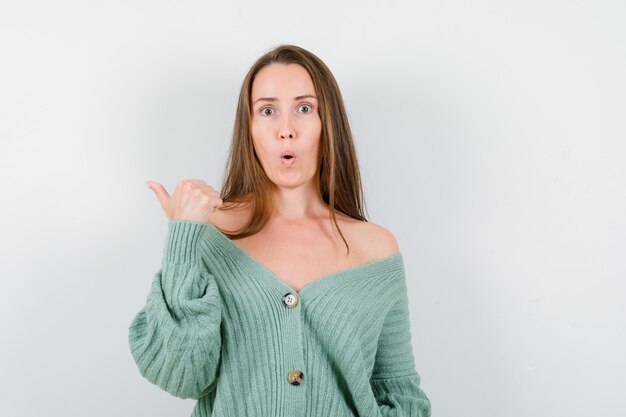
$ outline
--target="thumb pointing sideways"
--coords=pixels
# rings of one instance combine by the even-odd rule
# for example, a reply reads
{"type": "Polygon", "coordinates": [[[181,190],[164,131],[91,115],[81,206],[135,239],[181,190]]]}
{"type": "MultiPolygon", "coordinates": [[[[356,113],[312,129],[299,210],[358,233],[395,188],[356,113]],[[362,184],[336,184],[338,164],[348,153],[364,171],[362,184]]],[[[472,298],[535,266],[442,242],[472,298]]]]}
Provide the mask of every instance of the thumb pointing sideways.
{"type": "Polygon", "coordinates": [[[166,208],[167,206],[167,202],[170,196],[164,187],[159,183],[154,182],[150,181],[146,181],[146,185],[154,192],[158,199],[163,209],[167,212],[166,208]]]}

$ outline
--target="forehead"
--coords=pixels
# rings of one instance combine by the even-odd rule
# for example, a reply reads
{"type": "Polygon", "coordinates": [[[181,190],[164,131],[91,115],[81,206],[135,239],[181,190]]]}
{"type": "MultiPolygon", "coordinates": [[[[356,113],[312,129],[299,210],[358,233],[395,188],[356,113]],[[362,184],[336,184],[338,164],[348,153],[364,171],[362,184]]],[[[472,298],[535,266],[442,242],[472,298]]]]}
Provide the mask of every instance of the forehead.
{"type": "Polygon", "coordinates": [[[257,74],[253,82],[251,94],[253,102],[258,98],[263,97],[274,97],[288,99],[293,99],[295,96],[307,94],[315,94],[314,84],[307,70],[303,67],[297,64],[291,64],[273,63],[261,69],[257,74]]]}

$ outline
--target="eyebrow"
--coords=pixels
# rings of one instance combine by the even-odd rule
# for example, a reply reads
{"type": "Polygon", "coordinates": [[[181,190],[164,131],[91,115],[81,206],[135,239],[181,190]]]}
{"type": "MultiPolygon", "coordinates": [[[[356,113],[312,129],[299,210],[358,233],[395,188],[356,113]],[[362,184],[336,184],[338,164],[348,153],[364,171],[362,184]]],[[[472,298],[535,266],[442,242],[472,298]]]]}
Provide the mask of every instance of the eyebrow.
{"type": "MultiPolygon", "coordinates": [[[[277,101],[277,97],[262,97],[254,101],[253,105],[254,105],[259,101],[271,101],[269,102],[277,101]]],[[[307,95],[301,95],[294,98],[295,101],[300,100],[304,98],[314,98],[317,100],[316,96],[309,94],[305,94],[307,95]]]]}

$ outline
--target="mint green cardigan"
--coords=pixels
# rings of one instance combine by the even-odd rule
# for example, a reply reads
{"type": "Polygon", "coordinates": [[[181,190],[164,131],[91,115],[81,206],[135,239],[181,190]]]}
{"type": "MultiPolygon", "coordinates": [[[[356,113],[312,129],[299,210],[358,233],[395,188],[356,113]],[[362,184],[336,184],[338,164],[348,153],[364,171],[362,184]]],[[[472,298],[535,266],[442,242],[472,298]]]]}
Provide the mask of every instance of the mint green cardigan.
{"type": "Polygon", "coordinates": [[[131,353],[142,376],[174,396],[197,399],[191,417],[262,417],[293,416],[428,417],[431,412],[430,401],[420,386],[420,377],[415,368],[409,321],[408,299],[403,259],[400,253],[324,276],[296,292],[211,224],[184,220],[170,220],[160,270],[155,274],[144,306],[130,323],[128,339],[131,353]]]}

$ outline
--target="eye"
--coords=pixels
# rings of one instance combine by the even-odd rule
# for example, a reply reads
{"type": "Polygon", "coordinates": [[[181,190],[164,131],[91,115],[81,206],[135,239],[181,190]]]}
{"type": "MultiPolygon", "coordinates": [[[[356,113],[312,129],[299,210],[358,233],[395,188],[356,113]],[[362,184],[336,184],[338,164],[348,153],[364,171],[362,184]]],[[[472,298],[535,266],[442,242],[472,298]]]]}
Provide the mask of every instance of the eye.
{"type": "Polygon", "coordinates": [[[299,107],[301,108],[308,108],[309,110],[303,113],[310,113],[312,110],[312,106],[307,104],[304,104],[299,107]]]}
{"type": "Polygon", "coordinates": [[[266,112],[266,110],[270,110],[272,111],[274,110],[270,107],[264,107],[260,109],[260,112],[264,115],[268,115],[266,116],[272,115],[266,112]]]}

